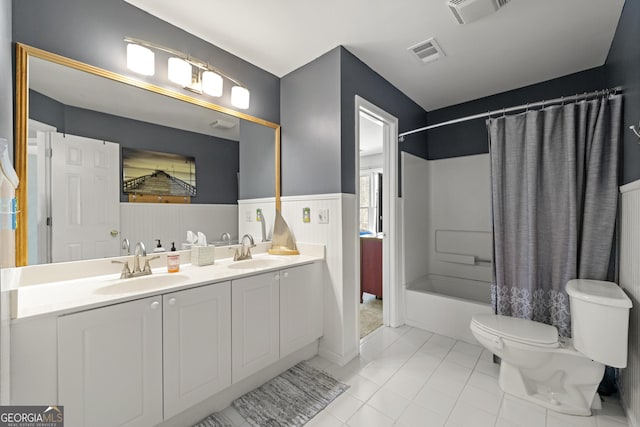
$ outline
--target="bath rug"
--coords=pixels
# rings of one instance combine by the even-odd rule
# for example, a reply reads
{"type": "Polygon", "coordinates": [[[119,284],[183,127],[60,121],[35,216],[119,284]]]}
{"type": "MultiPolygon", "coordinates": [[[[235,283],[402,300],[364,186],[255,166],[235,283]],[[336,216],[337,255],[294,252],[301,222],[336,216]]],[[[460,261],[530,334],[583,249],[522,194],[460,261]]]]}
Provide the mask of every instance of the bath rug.
{"type": "Polygon", "coordinates": [[[255,427],[295,427],[302,426],[346,390],[349,386],[338,381],[327,374],[314,368],[305,362],[301,362],[258,388],[233,401],[232,405],[249,424],[255,427]]]}
{"type": "Polygon", "coordinates": [[[234,427],[233,422],[226,417],[220,413],[213,413],[203,420],[198,423],[193,427],[234,427]]]}

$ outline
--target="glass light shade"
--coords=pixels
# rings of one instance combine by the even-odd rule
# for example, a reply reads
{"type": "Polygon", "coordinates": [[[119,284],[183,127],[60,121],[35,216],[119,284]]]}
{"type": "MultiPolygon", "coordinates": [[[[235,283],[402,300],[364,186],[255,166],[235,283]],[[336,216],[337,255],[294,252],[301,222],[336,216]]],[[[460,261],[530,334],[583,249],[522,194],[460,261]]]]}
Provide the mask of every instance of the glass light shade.
{"type": "Polygon", "coordinates": [[[127,46],[127,68],[137,73],[144,75],[154,75],[155,70],[154,61],[154,53],[149,49],[141,45],[129,43],[127,46]]]}
{"type": "Polygon", "coordinates": [[[210,71],[204,71],[202,74],[202,88],[203,92],[211,96],[218,97],[222,96],[223,86],[223,78],[218,74],[214,72],[210,71]]]}
{"type": "Polygon", "coordinates": [[[243,87],[239,86],[233,86],[231,93],[231,104],[240,109],[245,109],[249,108],[250,96],[249,90],[243,87]]]}
{"type": "Polygon", "coordinates": [[[177,84],[183,87],[190,85],[192,81],[192,66],[186,61],[180,58],[174,57],[170,57],[168,61],[168,79],[172,82],[177,84]]]}

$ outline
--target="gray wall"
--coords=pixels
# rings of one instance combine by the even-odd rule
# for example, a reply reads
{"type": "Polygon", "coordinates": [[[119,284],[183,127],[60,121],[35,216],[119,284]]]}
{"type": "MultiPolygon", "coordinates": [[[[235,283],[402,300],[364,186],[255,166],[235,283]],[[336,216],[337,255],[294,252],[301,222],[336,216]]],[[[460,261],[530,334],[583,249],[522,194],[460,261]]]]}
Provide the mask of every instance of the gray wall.
{"type": "Polygon", "coordinates": [[[249,199],[269,197],[275,197],[275,130],[252,122],[241,120],[239,130],[239,155],[240,161],[239,168],[240,174],[238,190],[240,199],[249,199]]]}
{"type": "MultiPolygon", "coordinates": [[[[343,193],[355,193],[355,187],[357,171],[355,171],[355,96],[358,95],[394,116],[398,119],[399,133],[425,126],[427,119],[427,112],[343,47],[339,47],[341,62],[341,98],[342,182],[341,187],[343,193]]],[[[407,136],[404,142],[399,144],[399,151],[405,151],[420,157],[427,158],[427,137],[425,133],[407,136]]],[[[398,168],[400,168],[400,159],[398,155],[398,168]]]]}
{"type": "Polygon", "coordinates": [[[640,121],[640,0],[626,0],[617,29],[606,63],[606,76],[609,86],[615,86],[620,85],[624,87],[624,119],[622,128],[623,136],[622,183],[628,183],[640,178],[640,145],[636,136],[627,128],[634,123],[637,129],[640,121]]]}
{"type": "MultiPolygon", "coordinates": [[[[608,87],[605,77],[605,67],[598,67],[592,69],[536,84],[444,108],[436,110],[429,111],[428,124],[434,124],[466,116],[513,106],[576,94],[596,90],[601,90],[608,87]]],[[[438,159],[484,153],[488,153],[488,140],[485,119],[480,119],[447,126],[428,131],[428,159],[438,159]]]]}
{"type": "MultiPolygon", "coordinates": [[[[355,193],[355,95],[359,95],[398,118],[400,132],[425,125],[427,116],[425,111],[347,50],[339,46],[308,64],[283,77],[281,83],[282,163],[283,196],[331,193],[355,193]]],[[[408,138],[399,148],[422,157],[426,156],[426,136],[424,134],[408,138]]]]}
{"type": "Polygon", "coordinates": [[[341,192],[341,134],[340,49],[336,48],[282,78],[281,83],[281,122],[282,126],[281,145],[282,167],[281,165],[282,196],[336,193],[341,192]]]}
{"type": "MultiPolygon", "coordinates": [[[[128,36],[145,40],[170,47],[209,62],[231,76],[244,83],[251,90],[251,107],[246,113],[279,123],[279,78],[225,51],[120,0],[13,0],[13,40],[53,52],[119,73],[136,77],[178,91],[176,86],[169,83],[166,77],[167,55],[156,52],[156,75],[148,78],[130,72],[126,67],[126,46],[122,38],[128,36]]],[[[222,98],[202,96],[206,100],[231,108],[230,99],[231,84],[225,80],[225,90],[222,98]]],[[[184,92],[193,96],[192,92],[184,92]]]]}
{"type": "Polygon", "coordinates": [[[6,0],[0,0],[0,138],[6,139],[9,143],[11,157],[13,154],[13,131],[14,127],[13,118],[13,76],[11,35],[12,31],[11,13],[12,7],[11,2],[6,0]]]}
{"type": "MultiPolygon", "coordinates": [[[[30,91],[30,118],[55,126],[60,132],[119,143],[122,148],[132,148],[173,153],[194,157],[196,161],[196,177],[197,195],[192,198],[192,203],[199,204],[205,203],[214,204],[236,204],[238,197],[237,175],[239,162],[238,142],[167,127],[93,111],[64,105],[35,91],[30,91]]],[[[121,201],[129,200],[126,195],[121,194],[121,201]]]]}

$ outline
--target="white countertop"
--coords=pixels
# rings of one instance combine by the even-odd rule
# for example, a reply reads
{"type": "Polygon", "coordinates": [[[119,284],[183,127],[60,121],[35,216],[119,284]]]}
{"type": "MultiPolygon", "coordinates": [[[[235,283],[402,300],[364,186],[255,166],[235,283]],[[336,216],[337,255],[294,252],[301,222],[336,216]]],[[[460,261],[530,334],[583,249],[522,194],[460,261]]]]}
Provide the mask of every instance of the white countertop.
{"type": "Polygon", "coordinates": [[[260,253],[253,256],[253,260],[265,260],[250,268],[245,268],[242,261],[233,262],[232,258],[216,259],[214,265],[200,267],[189,264],[181,264],[179,273],[167,273],[166,265],[152,268],[153,274],[136,278],[120,279],[120,273],[113,273],[33,284],[15,286],[11,291],[12,317],[13,321],[47,315],[59,315],[177,291],[212,283],[221,282],[324,260],[324,247],[320,246],[292,256],[282,256],[260,253]]]}

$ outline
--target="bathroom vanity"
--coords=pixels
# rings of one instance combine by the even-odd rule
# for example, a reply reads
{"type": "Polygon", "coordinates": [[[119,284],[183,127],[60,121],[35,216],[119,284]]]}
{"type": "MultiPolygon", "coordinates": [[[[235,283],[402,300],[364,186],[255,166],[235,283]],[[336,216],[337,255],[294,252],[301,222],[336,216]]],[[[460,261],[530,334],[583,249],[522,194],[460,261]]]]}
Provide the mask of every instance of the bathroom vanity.
{"type": "MultiPolygon", "coordinates": [[[[324,248],[320,246],[296,256],[255,255],[251,260],[233,262],[230,258],[217,261],[215,265],[200,267],[182,264],[180,273],[168,274],[165,267],[154,268],[153,275],[120,280],[116,273],[31,284],[29,268],[53,269],[55,265],[27,267],[14,270],[11,280],[25,282],[13,289],[13,318],[11,326],[12,404],[64,404],[66,426],[105,425],[149,426],[158,424],[238,384],[282,360],[288,361],[278,369],[284,370],[309,354],[291,357],[311,345],[317,350],[317,339],[323,335],[323,268],[324,248]]],[[[108,260],[95,260],[80,263],[101,263],[105,269],[108,260]]],[[[63,273],[50,271],[52,281],[63,273]]],[[[239,395],[244,393],[241,386],[233,391],[239,395]]]]}

